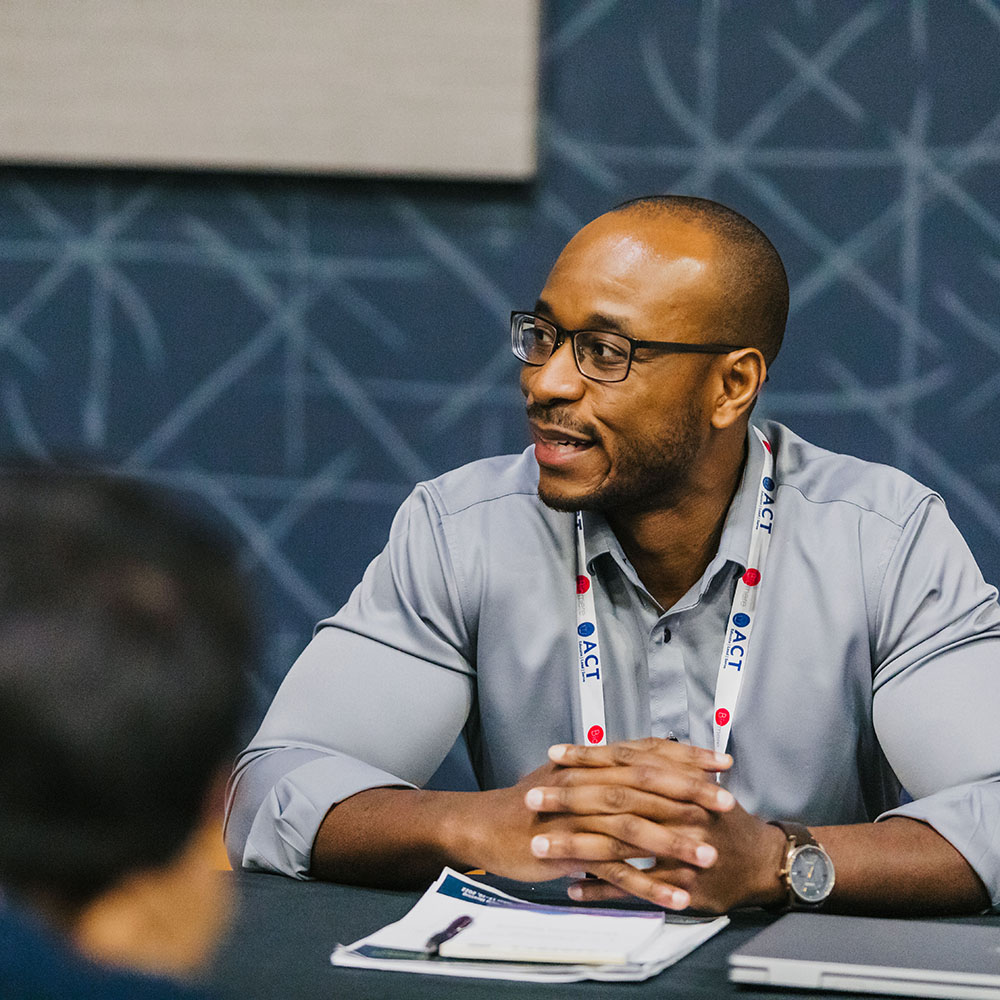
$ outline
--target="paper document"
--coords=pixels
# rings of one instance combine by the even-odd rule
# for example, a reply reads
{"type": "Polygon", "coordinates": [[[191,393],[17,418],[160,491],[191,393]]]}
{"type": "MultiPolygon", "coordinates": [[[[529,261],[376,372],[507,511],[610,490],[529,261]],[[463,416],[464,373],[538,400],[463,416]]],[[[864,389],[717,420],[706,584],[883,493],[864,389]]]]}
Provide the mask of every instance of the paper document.
{"type": "Polygon", "coordinates": [[[334,964],[362,968],[545,982],[568,982],[584,980],[644,980],[677,961],[728,924],[728,918],[677,920],[659,910],[623,910],[544,905],[521,900],[446,868],[404,918],[350,945],[338,945],[330,959],[334,964]]]}

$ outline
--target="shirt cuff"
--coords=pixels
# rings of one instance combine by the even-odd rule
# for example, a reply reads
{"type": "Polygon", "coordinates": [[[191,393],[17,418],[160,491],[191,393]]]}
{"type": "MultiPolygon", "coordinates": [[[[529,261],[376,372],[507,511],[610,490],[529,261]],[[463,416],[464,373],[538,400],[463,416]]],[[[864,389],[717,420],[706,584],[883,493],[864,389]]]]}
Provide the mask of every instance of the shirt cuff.
{"type": "Polygon", "coordinates": [[[876,822],[894,816],[906,817],[926,823],[952,844],[978,875],[988,892],[993,910],[1000,911],[1000,781],[993,779],[985,781],[965,784],[946,789],[907,803],[880,815],[876,822]]]}
{"type": "Polygon", "coordinates": [[[301,880],[310,879],[311,851],[319,828],[333,804],[369,788],[389,786],[417,787],[396,776],[351,757],[339,755],[326,755],[302,765],[280,778],[265,797],[256,814],[244,849],[242,864],[244,869],[287,875],[301,880]]]}

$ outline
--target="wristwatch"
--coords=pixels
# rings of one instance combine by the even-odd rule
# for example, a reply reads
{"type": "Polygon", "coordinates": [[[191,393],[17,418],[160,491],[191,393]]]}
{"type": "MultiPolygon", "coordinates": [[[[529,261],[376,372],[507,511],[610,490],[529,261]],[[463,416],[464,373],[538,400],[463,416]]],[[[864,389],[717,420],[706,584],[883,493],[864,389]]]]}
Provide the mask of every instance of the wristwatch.
{"type": "Polygon", "coordinates": [[[813,836],[807,827],[799,823],[783,821],[772,821],[772,825],[779,827],[787,837],[787,845],[779,877],[785,885],[788,893],[787,909],[814,910],[820,908],[829,895],[835,883],[834,867],[831,858],[813,836]]]}

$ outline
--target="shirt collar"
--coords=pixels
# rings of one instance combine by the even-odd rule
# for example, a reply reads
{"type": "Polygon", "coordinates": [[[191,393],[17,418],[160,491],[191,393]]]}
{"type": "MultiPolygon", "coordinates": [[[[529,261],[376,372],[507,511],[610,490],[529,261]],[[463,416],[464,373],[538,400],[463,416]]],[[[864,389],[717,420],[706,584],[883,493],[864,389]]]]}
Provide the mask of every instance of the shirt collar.
{"type": "Polygon", "coordinates": [[[764,463],[764,449],[752,428],[748,426],[747,443],[747,454],[740,482],[727,514],[717,554],[707,569],[714,574],[726,560],[745,568],[749,552],[760,482],[764,463]]]}
{"type": "Polygon", "coordinates": [[[606,554],[624,558],[624,553],[617,538],[602,513],[594,511],[586,511],[582,513],[588,561],[588,569],[592,569],[593,561],[599,556],[606,554]]]}

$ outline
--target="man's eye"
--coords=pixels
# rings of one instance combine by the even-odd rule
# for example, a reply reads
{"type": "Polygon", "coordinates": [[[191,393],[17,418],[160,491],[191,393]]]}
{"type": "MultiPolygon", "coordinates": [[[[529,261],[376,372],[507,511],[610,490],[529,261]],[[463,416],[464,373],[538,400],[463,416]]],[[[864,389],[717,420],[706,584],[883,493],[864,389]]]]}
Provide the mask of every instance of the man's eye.
{"type": "Polygon", "coordinates": [[[598,336],[589,336],[583,346],[583,350],[592,361],[603,366],[615,366],[626,362],[628,357],[628,350],[618,339],[605,338],[598,336]]]}
{"type": "Polygon", "coordinates": [[[554,331],[547,328],[535,325],[529,329],[532,336],[538,346],[548,347],[554,342],[556,335],[554,331]]]}

